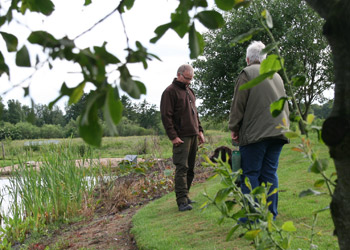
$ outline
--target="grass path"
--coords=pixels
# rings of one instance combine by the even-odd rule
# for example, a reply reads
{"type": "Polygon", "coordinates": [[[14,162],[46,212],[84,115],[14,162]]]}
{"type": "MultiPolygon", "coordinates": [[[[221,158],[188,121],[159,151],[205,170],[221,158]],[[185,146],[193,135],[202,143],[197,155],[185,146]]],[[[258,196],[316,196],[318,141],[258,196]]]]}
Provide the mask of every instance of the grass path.
{"type": "MultiPolygon", "coordinates": [[[[240,237],[244,230],[238,229],[229,241],[225,241],[226,235],[234,224],[234,221],[225,219],[221,225],[217,224],[222,214],[213,206],[201,212],[200,207],[207,199],[201,194],[206,191],[211,197],[215,195],[221,184],[218,178],[212,180],[193,186],[190,192],[190,198],[197,201],[192,211],[179,212],[176,205],[174,192],[169,194],[139,210],[133,218],[133,227],[131,231],[134,235],[139,249],[156,249],[160,250],[175,249],[224,249],[247,250],[254,249],[250,242],[240,237]]],[[[291,249],[299,249],[303,250],[310,249],[311,226],[313,221],[313,212],[327,207],[331,201],[329,195],[310,196],[299,199],[299,192],[309,188],[317,189],[312,184],[321,177],[308,171],[309,162],[298,154],[290,150],[295,144],[286,145],[281,155],[278,173],[280,182],[279,205],[279,214],[276,223],[280,227],[285,221],[292,221],[298,230],[293,235],[291,249]]],[[[313,244],[318,245],[318,249],[327,250],[339,250],[337,238],[333,236],[334,228],[329,209],[319,214],[315,232],[313,244]]],[[[317,191],[325,192],[327,190],[323,187],[317,191]]],[[[334,171],[334,166],[331,166],[328,172],[334,171]]],[[[326,149],[320,148],[321,153],[326,149]]]]}

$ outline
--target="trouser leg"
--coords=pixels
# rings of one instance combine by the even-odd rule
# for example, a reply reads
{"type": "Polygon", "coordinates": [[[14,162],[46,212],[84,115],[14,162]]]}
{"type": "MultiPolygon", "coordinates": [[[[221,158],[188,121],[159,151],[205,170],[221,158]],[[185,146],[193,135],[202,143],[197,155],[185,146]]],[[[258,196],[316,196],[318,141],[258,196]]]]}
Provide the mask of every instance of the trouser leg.
{"type": "Polygon", "coordinates": [[[198,137],[196,136],[192,138],[191,142],[190,151],[188,157],[188,163],[187,182],[187,188],[189,192],[191,185],[194,178],[194,171],[196,156],[198,148],[198,137]]]}
{"type": "Polygon", "coordinates": [[[253,189],[260,185],[259,180],[260,173],[266,149],[264,143],[260,142],[258,143],[250,144],[240,147],[241,159],[241,165],[242,171],[241,180],[242,184],[241,185],[241,189],[244,194],[250,193],[250,191],[244,182],[245,177],[248,177],[249,180],[253,189]]]}
{"type": "MultiPolygon", "coordinates": [[[[241,187],[243,193],[249,193],[250,191],[244,183],[245,176],[246,178],[247,176],[249,180],[253,189],[263,183],[271,183],[272,185],[269,191],[270,193],[276,188],[278,188],[278,178],[277,174],[278,162],[281,150],[284,144],[283,140],[275,139],[271,139],[260,142],[240,147],[241,155],[241,164],[243,173],[241,177],[242,182],[241,187]]],[[[278,203],[278,192],[268,198],[268,201],[272,201],[272,204],[268,207],[275,219],[278,213],[277,209],[278,203]]]]}
{"type": "Polygon", "coordinates": [[[193,152],[194,148],[193,144],[197,141],[197,135],[192,137],[186,137],[180,138],[185,142],[176,147],[173,145],[173,162],[176,167],[175,174],[175,188],[176,200],[178,205],[182,203],[187,204],[187,198],[189,189],[191,184],[194,177],[194,169],[195,155],[193,156],[193,152]]]}
{"type": "MultiPolygon", "coordinates": [[[[269,191],[270,192],[278,188],[278,177],[277,173],[279,158],[284,142],[280,140],[270,140],[267,148],[263,162],[260,176],[259,181],[261,183],[271,183],[272,185],[269,191]]],[[[268,201],[272,202],[269,208],[275,219],[278,213],[278,192],[268,197],[268,201]]]]}

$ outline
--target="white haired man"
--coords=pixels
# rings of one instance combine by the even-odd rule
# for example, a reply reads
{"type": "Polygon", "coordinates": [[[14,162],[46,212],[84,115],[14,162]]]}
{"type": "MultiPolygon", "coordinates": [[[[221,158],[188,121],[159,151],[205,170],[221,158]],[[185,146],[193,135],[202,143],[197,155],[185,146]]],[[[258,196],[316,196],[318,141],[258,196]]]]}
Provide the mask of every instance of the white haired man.
{"type": "MultiPolygon", "coordinates": [[[[289,125],[289,111],[286,103],[279,117],[273,118],[270,112],[270,104],[282,97],[286,96],[283,81],[278,73],[274,74],[272,79],[268,78],[252,88],[244,90],[239,90],[239,87],[251,80],[259,76],[260,67],[260,63],[266,58],[266,54],[261,53],[265,46],[261,41],[254,41],[247,47],[246,60],[248,66],[243,69],[236,82],[234,94],[231,106],[229,124],[232,140],[236,142],[240,147],[242,172],[241,181],[242,181],[241,188],[243,193],[249,193],[250,191],[244,183],[245,177],[248,177],[253,189],[263,183],[272,183],[271,191],[278,187],[278,181],[277,170],[280,153],[284,144],[288,143],[288,139],[282,134],[281,129],[276,128],[279,124],[283,124],[283,118],[289,125]]],[[[278,192],[267,199],[272,202],[269,208],[275,219],[278,213],[277,209],[278,201],[278,192]]],[[[245,222],[247,218],[241,218],[240,222],[245,222]]]]}

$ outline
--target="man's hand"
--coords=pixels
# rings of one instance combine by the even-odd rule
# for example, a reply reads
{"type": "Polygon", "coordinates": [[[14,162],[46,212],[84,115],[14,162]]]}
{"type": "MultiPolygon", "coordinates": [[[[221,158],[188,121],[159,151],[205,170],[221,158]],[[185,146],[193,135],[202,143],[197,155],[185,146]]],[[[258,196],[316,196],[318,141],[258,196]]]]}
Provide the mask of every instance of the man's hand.
{"type": "Polygon", "coordinates": [[[231,137],[234,142],[239,143],[239,133],[233,132],[235,131],[231,131],[231,137]]]}
{"type": "Polygon", "coordinates": [[[177,137],[171,141],[174,146],[176,147],[185,142],[183,141],[178,137],[177,137]]]}
{"type": "Polygon", "coordinates": [[[205,141],[204,135],[202,131],[200,131],[198,136],[199,142],[199,144],[203,144],[205,141]]]}

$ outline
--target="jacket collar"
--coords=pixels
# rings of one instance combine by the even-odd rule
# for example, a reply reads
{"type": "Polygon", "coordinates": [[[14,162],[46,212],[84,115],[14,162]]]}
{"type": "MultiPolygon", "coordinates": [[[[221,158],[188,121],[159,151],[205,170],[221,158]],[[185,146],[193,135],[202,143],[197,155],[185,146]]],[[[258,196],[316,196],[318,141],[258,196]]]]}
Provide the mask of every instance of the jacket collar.
{"type": "Polygon", "coordinates": [[[186,89],[187,85],[185,83],[178,81],[177,82],[177,78],[174,78],[173,83],[175,85],[183,89],[186,89]]]}

